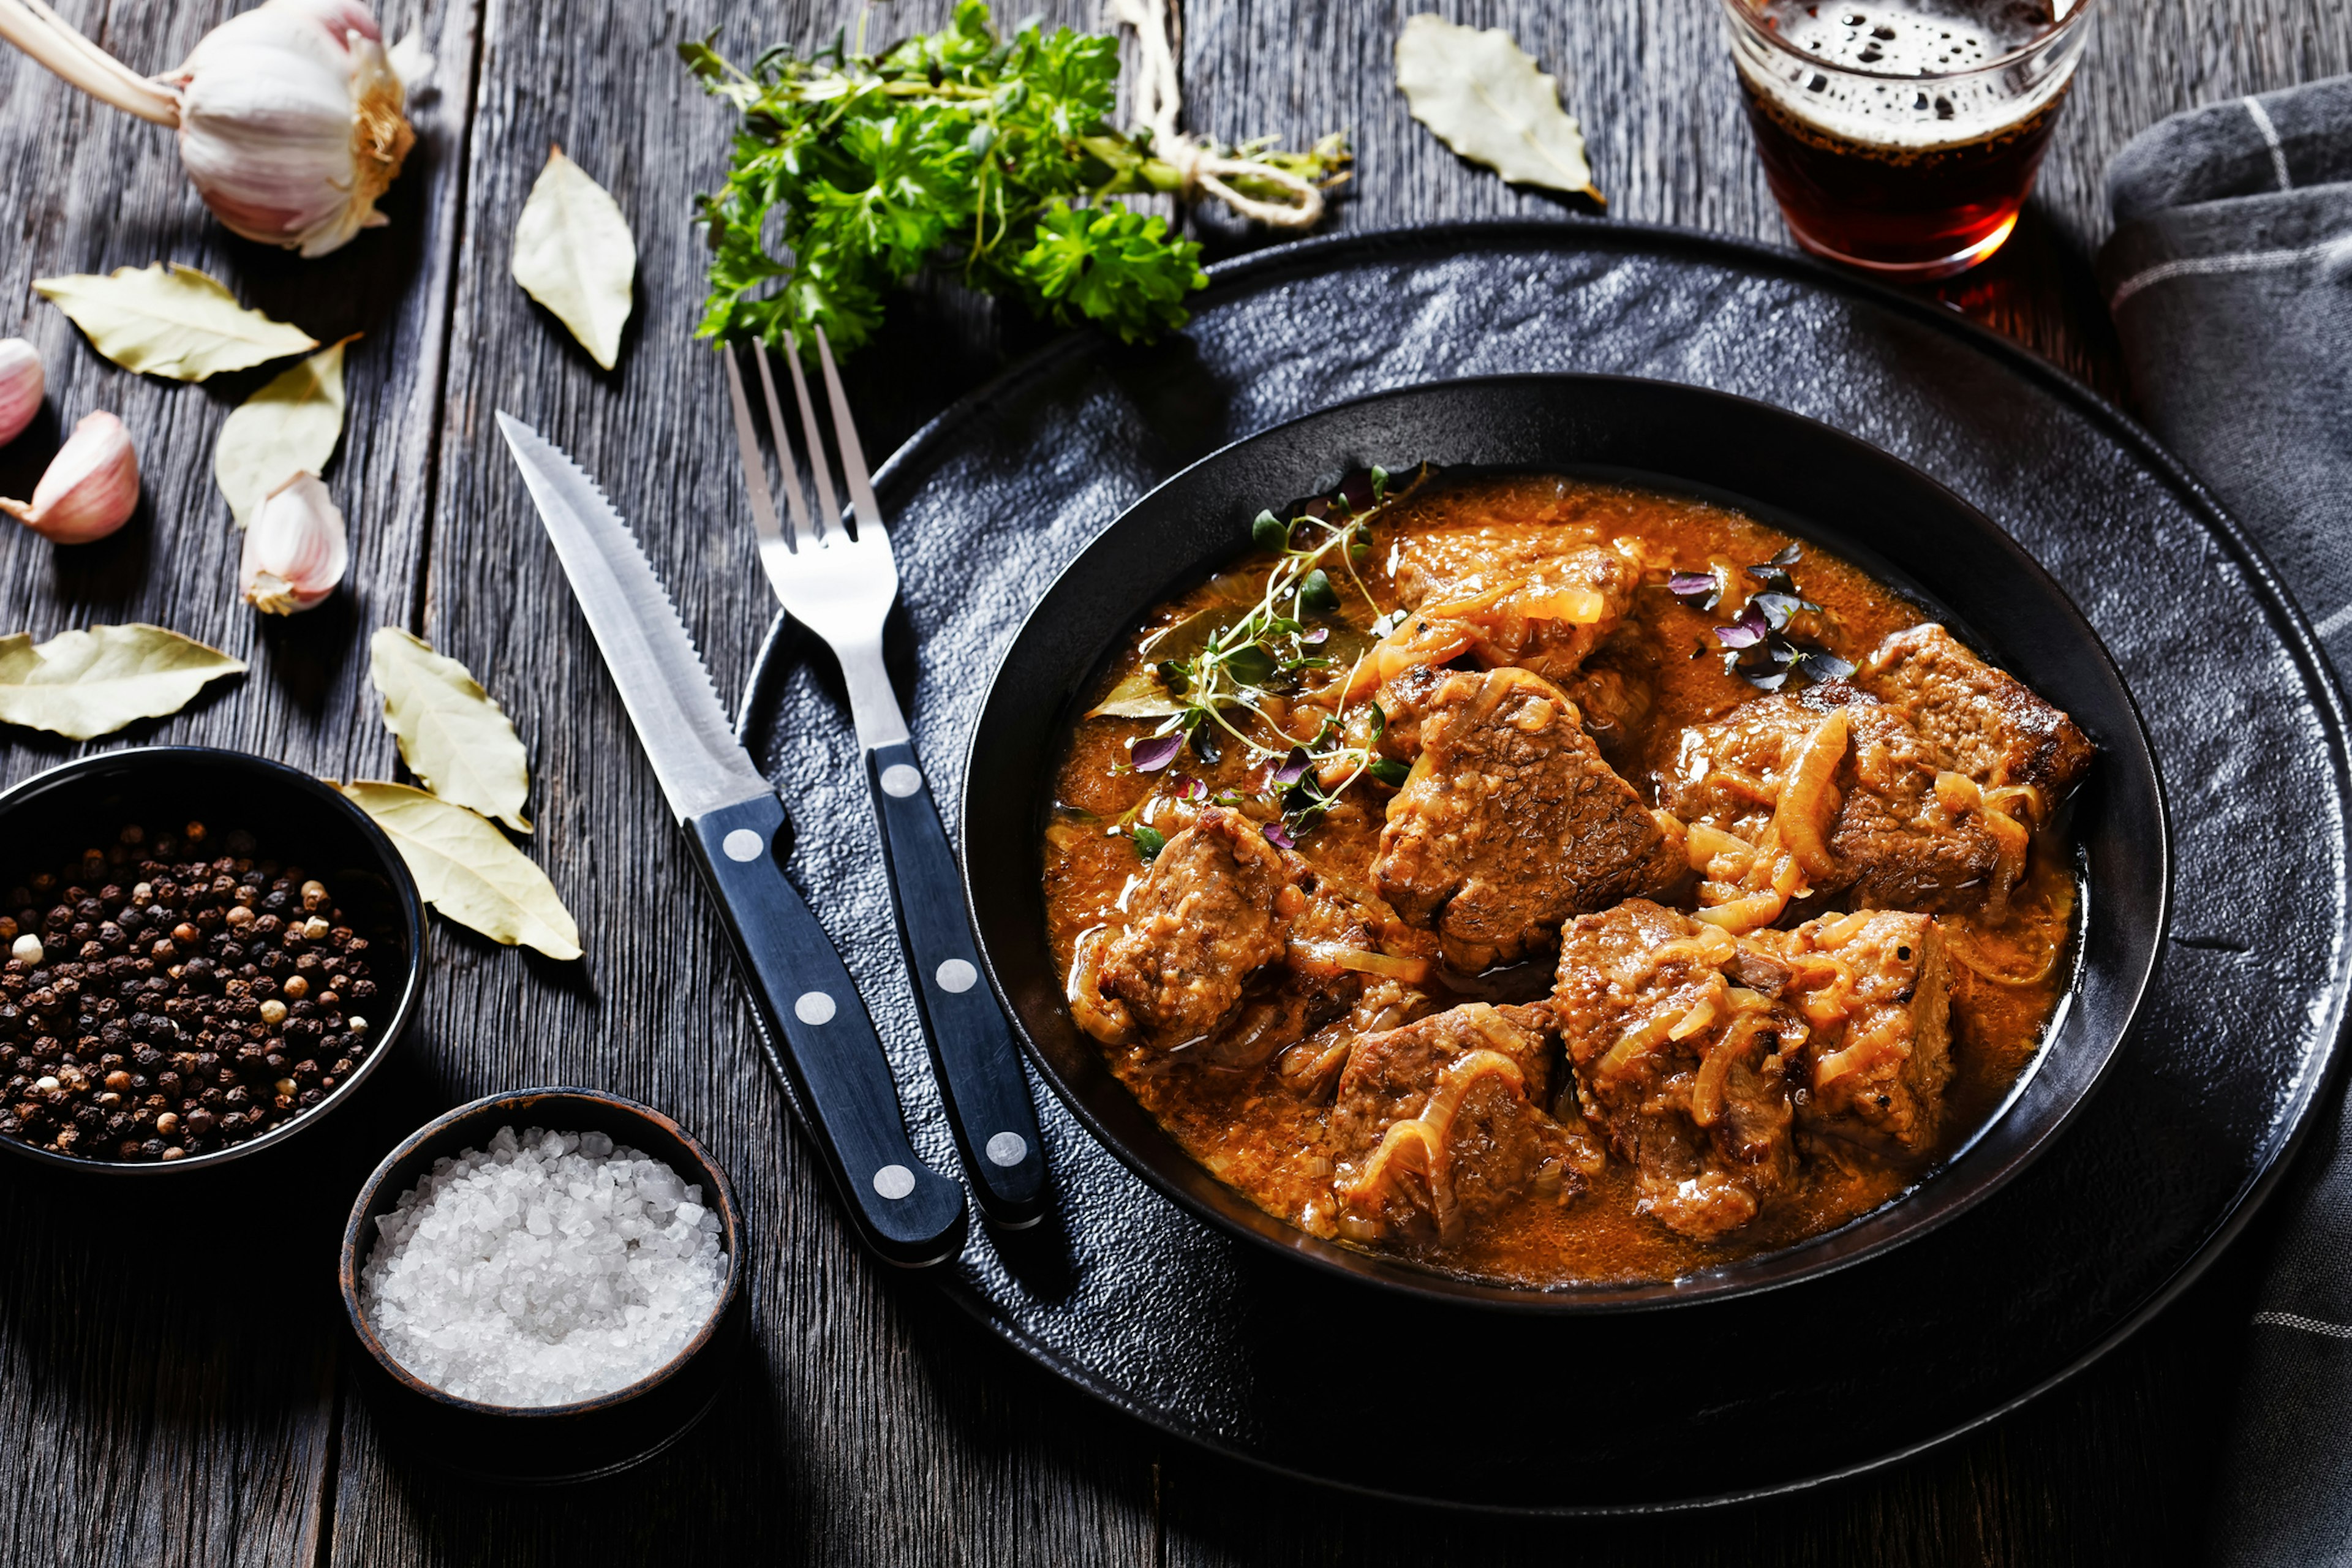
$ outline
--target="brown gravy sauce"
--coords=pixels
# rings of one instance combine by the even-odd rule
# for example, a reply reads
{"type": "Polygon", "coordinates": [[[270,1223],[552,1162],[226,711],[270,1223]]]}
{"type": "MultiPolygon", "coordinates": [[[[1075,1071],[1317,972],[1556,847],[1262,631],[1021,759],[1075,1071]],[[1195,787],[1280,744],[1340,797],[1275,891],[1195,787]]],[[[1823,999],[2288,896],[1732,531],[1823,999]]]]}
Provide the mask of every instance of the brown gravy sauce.
{"type": "MultiPolygon", "coordinates": [[[[1858,1151],[1813,1152],[1808,1180],[1741,1230],[1711,1244],[1683,1237],[1636,1212],[1632,1172],[1613,1159],[1585,1193],[1564,1204],[1529,1197],[1444,1251],[1413,1255],[1447,1271],[1533,1286],[1665,1279],[1786,1247],[1880,1207],[1984,1126],[2035,1054],[2068,975],[2076,895],[2073,848],[2055,834],[2043,835],[2005,918],[1939,917],[1958,945],[1999,974],[2044,974],[2027,985],[1992,981],[1965,962],[1953,963],[1952,1082],[1945,1093],[1944,1137],[1935,1151],[1909,1162],[1858,1151]]],[[[1103,1047],[1109,1065],[1140,1103],[1202,1165],[1276,1216],[1336,1239],[1330,1220],[1330,1105],[1302,1100],[1266,1066],[1240,1071],[1159,1064],[1142,1048],[1103,1047]]],[[[1476,521],[1545,524],[1601,543],[1633,535],[1654,560],[1697,570],[1717,556],[1739,563],[1767,562],[1792,539],[1728,509],[1665,494],[1543,475],[1434,479],[1379,515],[1359,574],[1382,611],[1398,607],[1386,564],[1401,532],[1476,521]]],[[[1121,916],[1125,899],[1149,869],[1116,824],[1153,818],[1157,779],[1128,766],[1129,743],[1155,729],[1154,720],[1103,717],[1080,721],[1068,739],[1043,853],[1050,942],[1065,979],[1080,934],[1121,916]]],[[[1654,695],[1641,766],[1620,770],[1645,798],[1682,726],[1715,719],[1760,693],[1727,670],[1709,632],[1721,622],[1654,585],[1641,588],[1619,637],[1639,636],[1653,647],[1654,695]]],[[[1832,650],[1856,660],[1887,635],[1927,619],[1918,608],[1830,552],[1809,547],[1794,574],[1804,595],[1830,613],[1832,650]]],[[[1297,847],[1307,861],[1361,878],[1373,858],[1389,792],[1360,784],[1297,847]]],[[[1191,592],[1160,605],[1137,629],[1137,643],[1213,605],[1254,604],[1274,558],[1255,552],[1191,592]]],[[[1183,769],[1215,791],[1265,795],[1269,763],[1231,742],[1214,767],[1185,754],[1183,769]]],[[[1342,667],[1369,639],[1369,611],[1350,591],[1342,605],[1360,635],[1334,634],[1342,667]]],[[[1520,975],[1500,977],[1522,1000],[1549,991],[1549,960],[1540,957],[1520,975]]],[[[1104,676],[1107,693],[1142,662],[1132,646],[1104,676]]],[[[1481,997],[1453,994],[1433,978],[1431,1011],[1481,997]]],[[[1819,900],[1808,918],[1839,907],[1819,900]]]]}

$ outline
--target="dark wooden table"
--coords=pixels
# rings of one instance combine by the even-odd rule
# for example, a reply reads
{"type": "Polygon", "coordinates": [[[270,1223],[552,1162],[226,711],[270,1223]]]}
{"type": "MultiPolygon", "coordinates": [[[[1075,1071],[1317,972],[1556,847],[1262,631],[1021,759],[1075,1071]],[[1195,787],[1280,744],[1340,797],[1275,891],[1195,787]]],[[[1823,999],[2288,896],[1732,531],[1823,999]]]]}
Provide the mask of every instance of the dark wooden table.
{"type": "MultiPolygon", "coordinates": [[[[313,263],[233,240],[196,204],[165,134],[89,104],[14,55],[0,54],[0,184],[12,216],[0,261],[0,333],[31,336],[51,370],[47,422],[0,457],[0,494],[25,495],[62,426],[97,406],[120,412],[140,442],[143,514],[110,542],[60,551],[19,530],[0,537],[0,632],[149,619],[229,648],[254,667],[177,716],[94,744],[191,741],[246,748],[333,776],[395,777],[364,669],[367,633],[403,625],[469,664],[513,714],[534,761],[535,854],[579,917],[588,957],[559,966],[440,925],[425,1005],[369,1099],[268,1175],[183,1203],[0,1172],[0,1561],[79,1565],[646,1562],[1306,1563],[2173,1561],[2196,1536],[2241,1329],[2251,1241],[2106,1362],[2010,1418],[1905,1464],[1809,1495],[1703,1515],[1601,1523],[1522,1523],[1409,1510],[1283,1483],[1163,1438],[1062,1388],[917,1283],[888,1278],[853,1249],[810,1152],[753,1052],[751,1019],[660,798],[488,416],[500,405],[534,420],[604,477],[646,535],[724,690],[739,689],[772,611],[740,513],[710,362],[688,339],[702,291],[688,197],[720,169],[729,125],[674,63],[668,45],[720,23],[729,49],[830,34],[852,7],[799,0],[760,15],[588,0],[393,0],[389,33],[421,26],[441,65],[385,229],[313,263]],[[500,1495],[454,1483],[386,1452],[343,1373],[332,1247],[356,1182],[398,1135],[443,1108],[495,1089],[558,1081],[601,1085],[672,1110],[730,1169],[753,1222],[758,1350],[709,1424],[656,1465],[578,1494],[500,1495]],[[352,524],[350,590],[293,621],[258,621],[236,600],[236,532],[209,478],[218,425],[259,374],[191,387],[128,375],[95,356],[28,280],[163,258],[194,263],[324,340],[352,331],[350,426],[329,480],[352,524]],[[614,192],[641,248],[636,307],[616,373],[601,374],[508,277],[515,215],[552,140],[614,192]]],[[[2352,68],[2352,14],[2336,0],[2108,0],[2026,222],[2002,255],[1941,297],[2119,395],[2114,349],[2088,262],[2105,230],[2100,170],[2129,134],[2176,109],[2352,68]]],[[[1709,0],[1478,0],[1447,14],[1510,28],[1564,83],[1614,214],[1784,241],[1751,153],[1709,0]]],[[[1351,132],[1360,177],[1328,226],[1346,231],[1468,216],[1574,216],[1459,163],[1408,119],[1388,55],[1406,7],[1321,0],[1193,0],[1182,49],[1191,121],[1230,136],[1351,132]]],[[[913,299],[849,379],[877,453],[1041,336],[943,290],[913,299]]],[[[64,14],[143,70],[171,66],[239,0],[61,0],[64,14]]],[[[16,730],[0,732],[0,780],[13,783],[85,748],[16,730]]],[[[1430,1435],[1432,1463],[1475,1463],[1476,1423],[1457,1405],[1430,1435]]],[[[878,26],[937,25],[937,1],[892,8],[878,26]]],[[[1059,0],[1061,18],[1099,26],[1085,0],[1059,0]]],[[[1221,255],[1250,241],[1214,226],[1221,255]]]]}

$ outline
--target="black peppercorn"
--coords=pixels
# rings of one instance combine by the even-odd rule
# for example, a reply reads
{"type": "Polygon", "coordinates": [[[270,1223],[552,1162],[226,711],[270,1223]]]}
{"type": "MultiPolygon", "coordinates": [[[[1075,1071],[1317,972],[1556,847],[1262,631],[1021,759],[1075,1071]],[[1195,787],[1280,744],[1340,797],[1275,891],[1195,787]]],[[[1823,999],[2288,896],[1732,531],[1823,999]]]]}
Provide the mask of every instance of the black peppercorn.
{"type": "Polygon", "coordinates": [[[47,952],[40,966],[0,958],[0,1071],[9,1072],[0,1107],[0,1133],[86,1158],[169,1162],[233,1145],[320,1104],[373,1046],[365,1035],[346,1028],[341,1008],[374,994],[358,939],[326,888],[296,867],[252,858],[255,841],[240,829],[221,839],[228,854],[205,862],[176,859],[211,847],[205,824],[190,823],[180,836],[127,827],[111,843],[0,891],[0,940],[37,931],[47,952]]]}

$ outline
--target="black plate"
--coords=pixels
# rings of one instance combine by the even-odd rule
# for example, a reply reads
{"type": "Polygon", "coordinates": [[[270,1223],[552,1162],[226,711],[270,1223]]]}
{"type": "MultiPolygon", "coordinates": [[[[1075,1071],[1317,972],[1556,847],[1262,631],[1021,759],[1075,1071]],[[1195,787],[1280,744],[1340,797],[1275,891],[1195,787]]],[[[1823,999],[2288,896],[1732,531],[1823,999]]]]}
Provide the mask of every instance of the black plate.
{"type": "Polygon", "coordinates": [[[1526,1310],[1570,1310],[1673,1304],[1735,1295],[1851,1265],[1953,1218],[2022,1171],[2084,1102],[2128,1028],[2160,951],[2168,896],[2169,848],[2153,759],[2119,673],[2063,590],[1983,514],[1917,471],[1836,430],[1757,402],[1671,383],[1588,374],[1463,380],[1381,393],[1290,422],[1223,448],[1152,490],[1090,543],[1044,595],[1006,652],[974,731],[963,802],[971,908],[989,973],[1048,1083],[1129,1168],[1206,1219],[1300,1258],[1392,1289],[1526,1310]],[[1724,501],[1868,568],[2075,718],[2101,752],[2074,811],[2085,885],[2075,973],[2046,1045],[2021,1076],[2010,1100],[1958,1155],[1888,1205],[1806,1243],[1666,1280],[1535,1290],[1446,1275],[1311,1236],[1266,1214],[1192,1160],[1133,1100],[1071,1017],[1049,948],[1038,849],[1069,727],[1153,606],[1244,554],[1252,516],[1333,487],[1343,471],[1379,463],[1400,472],[1425,461],[1444,468],[1541,469],[1650,486],[1724,501]]]}
{"type": "MultiPolygon", "coordinates": [[[[1198,1221],[1127,1170],[1041,1085],[1038,1109],[1055,1182],[1055,1214],[1010,1253],[977,1235],[945,1287],[990,1333],[1074,1384],[1168,1431],[1282,1471],[1389,1495],[1530,1512],[1643,1510],[1782,1491],[1910,1454],[2012,1407],[2110,1348],[2204,1266],[2242,1223],[2301,1130],[2336,1049],[2352,950],[2344,873],[2347,790],[2342,714],[2305,627],[2242,534],[2130,421],[2030,354],[1946,311],[1765,247],[1622,223],[1456,226],[1287,247],[1218,270],[1190,329],[1147,351],[1079,335],[1058,342],[937,420],[878,476],[905,588],[894,647],[918,741],[936,771],[960,763],[996,664],[1043,589],[1113,517],[1173,473],[1227,442],[1354,395],[1441,379],[1515,372],[1601,371],[1715,386],[1815,417],[1911,463],[1990,515],[2060,582],[2112,653],[2147,723],[2176,835],[2172,936],[2137,1026],[2074,1126],[2019,1179],[1939,1230],[1857,1267],[1758,1296],[1583,1321],[1411,1301],[1272,1256],[1198,1221]],[[1450,1380],[1484,1370],[1518,1394],[1469,1414],[1450,1380]],[[1414,1440],[1412,1402],[1441,1401],[1454,1445],[1414,1440]]],[[[831,657],[790,626],[770,640],[744,709],[744,730],[802,827],[793,862],[876,1012],[927,1159],[954,1161],[905,979],[863,779],[831,657]]]]}

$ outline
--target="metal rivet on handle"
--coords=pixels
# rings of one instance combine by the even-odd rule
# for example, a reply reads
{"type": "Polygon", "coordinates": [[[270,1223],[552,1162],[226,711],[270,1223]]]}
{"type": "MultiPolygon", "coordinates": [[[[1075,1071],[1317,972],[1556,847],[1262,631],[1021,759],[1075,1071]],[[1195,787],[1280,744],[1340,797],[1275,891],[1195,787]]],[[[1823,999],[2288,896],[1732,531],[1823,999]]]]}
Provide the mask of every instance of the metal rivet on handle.
{"type": "Polygon", "coordinates": [[[880,776],[880,784],[885,793],[896,798],[908,797],[918,792],[923,785],[923,776],[916,767],[903,763],[896,763],[885,768],[880,776]]]}
{"type": "Polygon", "coordinates": [[[1001,1167],[1011,1167],[1019,1164],[1028,1152],[1028,1146],[1022,1135],[1010,1131],[1001,1131],[989,1139],[985,1146],[985,1152],[992,1163],[1001,1167]]]}
{"type": "Polygon", "coordinates": [[[740,862],[748,862],[757,858],[763,846],[762,837],[756,832],[747,828],[738,828],[728,833],[723,839],[721,847],[729,858],[740,862]]]}
{"type": "Polygon", "coordinates": [[[814,1026],[821,1026],[829,1022],[835,1015],[836,1006],[830,995],[818,990],[802,994],[794,1003],[794,1013],[802,1022],[814,1026]]]}
{"type": "Polygon", "coordinates": [[[877,1194],[885,1199],[895,1201],[905,1197],[913,1192],[916,1184],[914,1175],[906,1166],[894,1163],[881,1168],[875,1173],[873,1185],[877,1194]]]}
{"type": "Polygon", "coordinates": [[[971,989],[978,978],[975,967],[969,962],[960,958],[951,958],[942,963],[936,971],[935,979],[942,990],[960,994],[971,989]]]}

